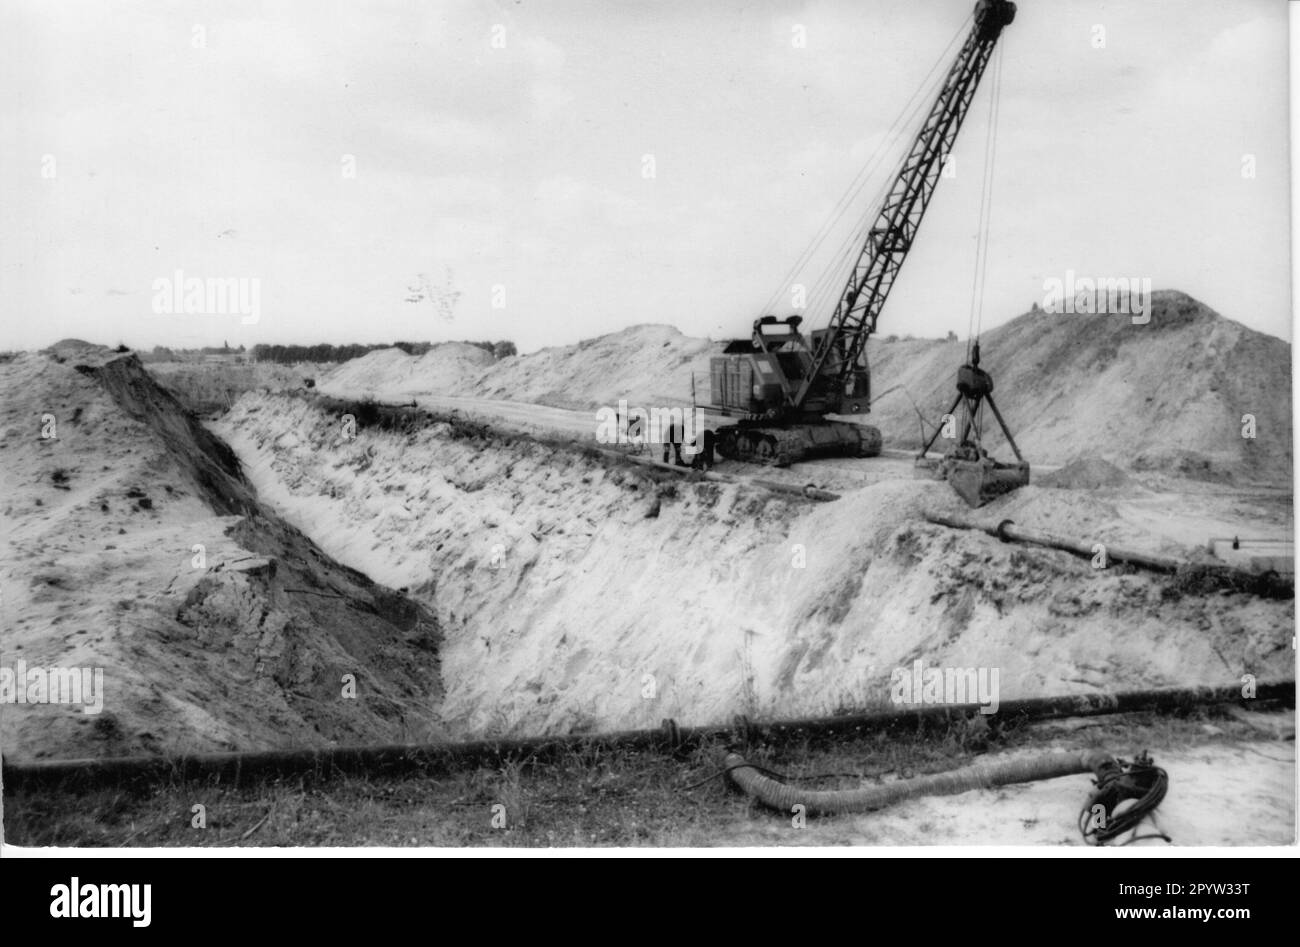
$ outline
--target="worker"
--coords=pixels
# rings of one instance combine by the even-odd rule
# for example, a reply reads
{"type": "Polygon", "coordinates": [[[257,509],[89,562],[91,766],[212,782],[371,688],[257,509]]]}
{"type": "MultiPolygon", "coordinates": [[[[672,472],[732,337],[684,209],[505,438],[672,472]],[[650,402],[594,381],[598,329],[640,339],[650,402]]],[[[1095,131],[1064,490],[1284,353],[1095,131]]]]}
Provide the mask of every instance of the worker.
{"type": "Polygon", "coordinates": [[[676,421],[670,421],[666,436],[663,442],[662,460],[665,464],[669,463],[670,447],[675,456],[676,465],[680,467],[687,466],[681,455],[681,442],[676,421]]]}
{"type": "Polygon", "coordinates": [[[699,448],[693,456],[690,465],[693,469],[705,471],[712,469],[714,461],[714,432],[706,429],[692,443],[699,448]]]}

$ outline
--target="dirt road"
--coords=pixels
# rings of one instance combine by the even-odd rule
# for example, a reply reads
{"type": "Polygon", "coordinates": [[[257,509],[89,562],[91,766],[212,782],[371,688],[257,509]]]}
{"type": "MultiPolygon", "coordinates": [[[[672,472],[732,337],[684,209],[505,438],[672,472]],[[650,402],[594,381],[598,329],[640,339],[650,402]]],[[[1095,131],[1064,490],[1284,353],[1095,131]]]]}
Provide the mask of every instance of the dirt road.
{"type": "MultiPolygon", "coordinates": [[[[733,461],[719,460],[715,470],[742,479],[758,478],[795,486],[813,485],[831,491],[855,489],[886,481],[912,479],[914,452],[886,448],[878,458],[867,459],[832,457],[805,461],[786,468],[764,467],[733,461]]],[[[412,398],[419,407],[435,412],[455,412],[506,428],[532,434],[567,436],[594,443],[600,422],[595,412],[575,410],[503,400],[422,394],[412,398]]],[[[704,425],[711,430],[728,423],[731,419],[705,414],[704,425]]],[[[1044,475],[1060,468],[1053,465],[1036,465],[1030,475],[1044,475]]],[[[654,456],[659,447],[646,447],[644,453],[654,456]]]]}

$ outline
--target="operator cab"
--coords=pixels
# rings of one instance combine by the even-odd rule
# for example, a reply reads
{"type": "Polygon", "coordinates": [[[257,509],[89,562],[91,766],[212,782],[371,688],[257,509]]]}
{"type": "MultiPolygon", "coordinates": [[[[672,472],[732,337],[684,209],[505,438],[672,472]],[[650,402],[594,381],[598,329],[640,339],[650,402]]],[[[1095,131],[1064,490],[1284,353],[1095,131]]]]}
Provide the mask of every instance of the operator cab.
{"type": "Polygon", "coordinates": [[[753,345],[755,351],[766,353],[776,360],[779,370],[789,384],[804,379],[812,364],[812,353],[805,338],[798,329],[804,318],[798,314],[781,319],[768,314],[753,323],[753,345]]]}

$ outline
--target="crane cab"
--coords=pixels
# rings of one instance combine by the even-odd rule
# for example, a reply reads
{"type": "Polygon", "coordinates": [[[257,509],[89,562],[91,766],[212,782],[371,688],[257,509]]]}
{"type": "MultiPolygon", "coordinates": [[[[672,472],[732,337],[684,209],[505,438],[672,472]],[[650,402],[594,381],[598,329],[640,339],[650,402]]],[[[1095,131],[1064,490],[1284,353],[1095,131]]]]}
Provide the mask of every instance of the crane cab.
{"type": "MultiPolygon", "coordinates": [[[[864,345],[853,366],[846,369],[847,354],[844,349],[845,339],[841,337],[823,369],[823,376],[829,381],[828,388],[833,385],[835,390],[824,393],[831,401],[825,410],[829,413],[845,415],[869,414],[871,401],[870,372],[864,345]]],[[[823,329],[814,331],[811,335],[814,352],[821,345],[829,330],[823,329]]]]}
{"type": "MultiPolygon", "coordinates": [[[[815,353],[825,342],[829,330],[819,329],[807,336],[800,331],[802,317],[794,314],[781,320],[771,314],[754,321],[751,338],[731,341],[710,363],[710,391],[712,405],[724,415],[772,418],[791,412],[795,396],[813,369],[815,353]]],[[[824,366],[797,413],[811,415],[838,414],[854,415],[868,413],[870,406],[870,375],[864,353],[850,370],[844,371],[846,355],[841,341],[824,366]]]]}
{"type": "Polygon", "coordinates": [[[724,348],[722,355],[713,357],[710,363],[710,392],[713,405],[725,415],[772,417],[781,412],[798,382],[804,378],[812,366],[812,354],[805,338],[798,330],[803,318],[796,314],[780,320],[772,314],[755,320],[750,338],[733,340],[724,348]]]}

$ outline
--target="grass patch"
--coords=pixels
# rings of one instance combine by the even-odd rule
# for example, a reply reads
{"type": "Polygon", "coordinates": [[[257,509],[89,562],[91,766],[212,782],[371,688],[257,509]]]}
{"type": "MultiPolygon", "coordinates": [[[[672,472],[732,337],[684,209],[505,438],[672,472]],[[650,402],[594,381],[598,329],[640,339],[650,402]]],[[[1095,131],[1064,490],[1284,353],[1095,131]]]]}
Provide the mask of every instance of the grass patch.
{"type": "MultiPolygon", "coordinates": [[[[137,792],[113,787],[84,792],[41,788],[5,794],[7,840],[21,846],[134,846],[639,847],[691,847],[843,843],[843,819],[810,819],[808,831],[788,832],[788,818],[755,806],[720,774],[726,744],[715,741],[676,756],[657,751],[577,747],[542,766],[525,759],[433,777],[419,773],[397,777],[347,776],[319,780],[281,779],[239,786],[198,781],[152,787],[137,792]],[[197,828],[198,806],[202,806],[206,827],[197,828]]],[[[1149,747],[1159,763],[1161,751],[1260,738],[1250,727],[1211,708],[1176,717],[1140,714],[1048,721],[1001,729],[961,720],[917,734],[890,737],[880,734],[837,742],[802,739],[779,746],[752,746],[743,751],[750,762],[774,769],[798,784],[830,789],[851,788],[947,770],[972,763],[987,751],[1099,746],[1125,758],[1149,747]]],[[[1062,799],[1067,812],[1083,800],[1062,799]]]]}

